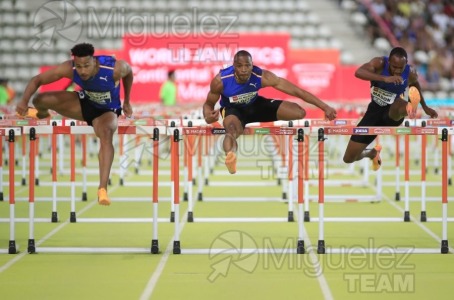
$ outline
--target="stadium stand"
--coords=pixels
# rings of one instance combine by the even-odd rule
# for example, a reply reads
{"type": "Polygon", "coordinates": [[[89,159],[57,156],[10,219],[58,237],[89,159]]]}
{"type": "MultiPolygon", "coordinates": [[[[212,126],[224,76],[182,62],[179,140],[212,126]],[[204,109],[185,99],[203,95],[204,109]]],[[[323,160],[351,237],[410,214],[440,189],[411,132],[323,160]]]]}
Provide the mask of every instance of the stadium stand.
{"type": "Polygon", "coordinates": [[[64,1],[22,0],[2,0],[0,4],[0,39],[1,69],[9,78],[19,97],[29,76],[37,73],[40,65],[57,63],[68,56],[69,49],[76,41],[89,40],[98,48],[112,49],[121,48],[121,36],[127,30],[141,30],[145,32],[163,32],[166,28],[166,21],[176,16],[197,17],[196,24],[205,16],[237,16],[236,20],[230,30],[242,32],[267,31],[285,31],[291,33],[291,47],[296,48],[335,48],[342,51],[341,62],[348,64],[358,64],[378,53],[386,54],[397,42],[408,49],[413,63],[417,66],[423,80],[424,89],[433,91],[444,90],[448,96],[454,89],[454,72],[452,68],[454,41],[453,1],[433,0],[429,1],[409,0],[403,1],[381,0],[358,1],[350,0],[304,0],[233,0],[228,2],[205,0],[181,0],[159,1],[137,0],[82,0],[64,1]],[[134,17],[145,24],[125,24],[132,27],[125,28],[124,20],[130,20],[134,17]],[[55,14],[43,14],[43,5],[61,5],[48,8],[55,14]],[[59,13],[64,11],[68,12],[66,20],[59,13]],[[365,36],[369,37],[370,43],[364,40],[365,36]],[[56,27],[47,31],[53,23],[56,27]],[[345,27],[340,34],[341,25],[345,27]],[[55,29],[60,34],[53,34],[55,29]]]}

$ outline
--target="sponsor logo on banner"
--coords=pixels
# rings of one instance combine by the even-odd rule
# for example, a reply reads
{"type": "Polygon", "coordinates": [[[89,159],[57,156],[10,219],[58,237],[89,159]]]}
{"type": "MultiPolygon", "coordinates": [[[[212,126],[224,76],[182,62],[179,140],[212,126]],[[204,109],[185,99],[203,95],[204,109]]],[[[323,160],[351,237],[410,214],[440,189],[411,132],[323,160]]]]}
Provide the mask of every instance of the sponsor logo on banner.
{"type": "Polygon", "coordinates": [[[184,128],[183,130],[183,134],[186,135],[205,135],[207,134],[207,130],[203,128],[184,128]]]}
{"type": "Polygon", "coordinates": [[[349,132],[350,132],[348,128],[327,128],[327,134],[349,134],[349,132]]]}
{"type": "Polygon", "coordinates": [[[215,128],[211,130],[212,134],[225,134],[225,129],[223,128],[215,128]]]}
{"type": "Polygon", "coordinates": [[[354,131],[352,131],[356,134],[365,134],[369,133],[369,129],[367,128],[354,128],[354,131]]]}
{"type": "Polygon", "coordinates": [[[419,134],[437,134],[438,132],[437,128],[416,128],[416,133],[419,134]]]}
{"type": "Polygon", "coordinates": [[[292,135],[296,133],[296,129],[292,128],[276,128],[273,133],[273,134],[278,135],[292,135]]]}
{"type": "Polygon", "coordinates": [[[381,134],[385,135],[386,134],[390,134],[392,133],[392,129],[390,128],[374,128],[372,131],[373,134],[381,134]]]}
{"type": "Polygon", "coordinates": [[[255,130],[254,128],[254,133],[257,134],[270,134],[270,129],[266,128],[256,128],[255,130]]]}
{"type": "Polygon", "coordinates": [[[396,133],[399,134],[410,134],[411,132],[411,128],[396,128],[396,133]]]}
{"type": "Polygon", "coordinates": [[[347,123],[347,121],[345,120],[335,120],[334,124],[337,125],[346,125],[347,123]]]}

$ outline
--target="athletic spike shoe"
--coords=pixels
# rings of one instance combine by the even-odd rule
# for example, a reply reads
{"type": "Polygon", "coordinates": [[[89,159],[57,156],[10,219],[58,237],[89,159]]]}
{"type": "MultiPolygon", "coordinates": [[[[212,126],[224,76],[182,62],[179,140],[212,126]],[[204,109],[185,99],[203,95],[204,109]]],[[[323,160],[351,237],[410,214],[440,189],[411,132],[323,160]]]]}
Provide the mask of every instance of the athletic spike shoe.
{"type": "Polygon", "coordinates": [[[101,188],[99,189],[98,190],[98,202],[100,205],[109,206],[111,202],[107,194],[107,190],[105,188],[101,188]]]}
{"type": "Polygon", "coordinates": [[[17,116],[27,119],[44,119],[50,117],[50,114],[48,113],[45,115],[44,116],[40,115],[37,109],[32,107],[29,107],[26,114],[23,116],[17,116]]]}
{"type": "Polygon", "coordinates": [[[413,86],[412,85],[409,89],[409,102],[406,107],[408,116],[413,117],[416,111],[421,100],[421,96],[417,88],[413,86]]]}
{"type": "Polygon", "coordinates": [[[376,156],[373,158],[372,163],[372,169],[375,171],[379,170],[381,166],[381,161],[380,154],[382,147],[381,145],[377,144],[374,148],[377,152],[376,156]]]}
{"type": "Polygon", "coordinates": [[[225,161],[225,165],[226,165],[228,170],[230,174],[235,174],[236,172],[236,155],[235,153],[230,151],[227,155],[225,161]]]}

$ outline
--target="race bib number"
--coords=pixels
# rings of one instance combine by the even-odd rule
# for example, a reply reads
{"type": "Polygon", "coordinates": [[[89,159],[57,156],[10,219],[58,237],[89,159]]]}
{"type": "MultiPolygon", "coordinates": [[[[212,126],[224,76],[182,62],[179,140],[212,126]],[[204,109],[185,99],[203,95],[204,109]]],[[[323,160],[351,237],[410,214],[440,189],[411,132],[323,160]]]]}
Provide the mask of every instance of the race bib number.
{"type": "Polygon", "coordinates": [[[395,100],[397,96],[398,95],[392,92],[388,91],[387,91],[377,87],[373,87],[372,86],[371,91],[372,100],[376,103],[381,106],[391,105],[395,100]]]}
{"type": "Polygon", "coordinates": [[[229,97],[229,102],[233,104],[247,104],[257,96],[257,91],[253,91],[255,92],[251,92],[233,96],[229,97]]]}
{"type": "Polygon", "coordinates": [[[111,97],[110,92],[101,92],[85,91],[85,92],[88,96],[90,100],[96,103],[104,105],[110,102],[111,102],[111,97]]]}

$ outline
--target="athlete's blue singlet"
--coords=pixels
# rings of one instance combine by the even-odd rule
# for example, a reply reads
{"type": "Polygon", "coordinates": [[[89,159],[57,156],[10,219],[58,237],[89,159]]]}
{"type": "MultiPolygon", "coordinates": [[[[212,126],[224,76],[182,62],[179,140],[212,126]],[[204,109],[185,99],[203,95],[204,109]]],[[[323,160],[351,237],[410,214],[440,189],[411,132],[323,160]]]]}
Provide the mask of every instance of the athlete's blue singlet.
{"type": "Polygon", "coordinates": [[[221,99],[220,103],[221,107],[243,107],[253,103],[256,99],[258,95],[258,90],[262,87],[261,85],[262,69],[258,67],[254,66],[253,67],[251,75],[249,79],[246,83],[241,84],[236,82],[234,74],[234,67],[230,66],[220,71],[221,78],[223,85],[223,91],[221,95],[221,99]]]}
{"type": "MultiPolygon", "coordinates": [[[[408,86],[408,82],[410,71],[410,67],[407,63],[401,75],[403,79],[403,84],[387,83],[380,81],[371,81],[371,100],[381,106],[391,105],[399,95],[406,93],[408,86]]],[[[389,72],[389,57],[383,57],[384,61],[384,66],[381,75],[388,76],[392,76],[389,72]]]]}
{"type": "Polygon", "coordinates": [[[114,57],[110,56],[95,56],[99,63],[99,70],[97,74],[85,81],[81,79],[75,68],[73,62],[73,81],[83,89],[84,97],[85,98],[90,101],[96,106],[100,108],[111,109],[117,109],[121,108],[120,95],[120,86],[119,82],[115,82],[113,78],[114,69],[116,61],[114,57]]]}

